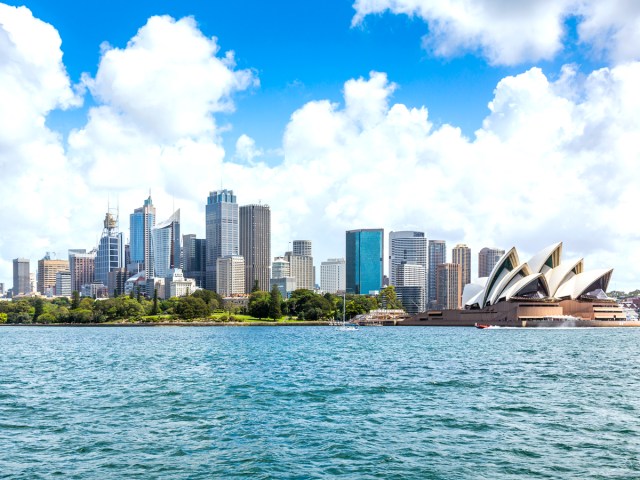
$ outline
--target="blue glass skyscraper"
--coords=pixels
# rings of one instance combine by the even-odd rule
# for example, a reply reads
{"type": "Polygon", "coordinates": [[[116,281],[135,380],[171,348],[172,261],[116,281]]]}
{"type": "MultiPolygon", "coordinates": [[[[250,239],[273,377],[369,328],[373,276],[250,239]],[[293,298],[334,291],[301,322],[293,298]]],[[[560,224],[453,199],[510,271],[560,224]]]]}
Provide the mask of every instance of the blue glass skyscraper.
{"type": "Polygon", "coordinates": [[[155,223],[155,218],[156,212],[150,196],[144,202],[143,207],[135,209],[133,214],[130,215],[130,255],[132,264],[139,264],[136,270],[140,270],[140,266],[147,271],[147,278],[153,277],[153,254],[151,244],[151,230],[155,223]]]}
{"type": "Polygon", "coordinates": [[[100,283],[106,286],[108,283],[108,273],[124,266],[124,243],[123,234],[118,231],[118,217],[108,212],[105,216],[103,232],[98,247],[95,265],[95,280],[100,283]]]}
{"type": "Polygon", "coordinates": [[[348,293],[363,294],[368,294],[373,291],[379,291],[383,284],[383,265],[384,233],[383,229],[361,229],[346,232],[346,288],[348,293]]]}

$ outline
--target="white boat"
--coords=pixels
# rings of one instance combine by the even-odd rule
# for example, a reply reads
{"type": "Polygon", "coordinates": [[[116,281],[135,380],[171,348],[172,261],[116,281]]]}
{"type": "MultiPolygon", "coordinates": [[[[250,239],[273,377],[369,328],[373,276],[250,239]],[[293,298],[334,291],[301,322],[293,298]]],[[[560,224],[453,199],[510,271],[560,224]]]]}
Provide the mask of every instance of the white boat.
{"type": "Polygon", "coordinates": [[[337,322],[338,324],[337,330],[344,331],[354,331],[358,330],[358,325],[350,322],[346,322],[346,293],[343,296],[343,309],[342,322],[337,322]]]}

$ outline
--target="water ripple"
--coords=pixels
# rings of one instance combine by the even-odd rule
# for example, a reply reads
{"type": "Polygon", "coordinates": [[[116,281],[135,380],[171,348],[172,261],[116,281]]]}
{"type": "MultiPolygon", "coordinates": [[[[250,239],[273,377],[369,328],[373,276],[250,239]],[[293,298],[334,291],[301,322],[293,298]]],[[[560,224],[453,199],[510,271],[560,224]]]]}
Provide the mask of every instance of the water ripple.
{"type": "Polygon", "coordinates": [[[346,334],[329,328],[41,328],[5,327],[0,330],[0,478],[166,478],[170,479],[251,478],[315,479],[320,478],[397,479],[571,479],[640,478],[640,380],[636,374],[640,330],[514,330],[478,331],[471,329],[421,328],[372,328],[346,334]]]}

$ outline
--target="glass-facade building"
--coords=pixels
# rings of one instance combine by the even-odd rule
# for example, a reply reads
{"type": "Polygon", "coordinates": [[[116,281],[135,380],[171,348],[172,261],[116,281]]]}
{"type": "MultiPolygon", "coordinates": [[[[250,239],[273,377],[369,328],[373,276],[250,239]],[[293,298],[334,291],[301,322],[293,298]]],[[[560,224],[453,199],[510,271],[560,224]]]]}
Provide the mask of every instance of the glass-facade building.
{"type": "Polygon", "coordinates": [[[180,268],[180,252],[181,248],[180,225],[180,210],[178,209],[169,219],[155,226],[152,230],[151,238],[154,276],[160,278],[164,278],[170,275],[170,271],[176,268],[180,268]]]}
{"type": "Polygon", "coordinates": [[[206,288],[217,292],[217,259],[225,257],[239,255],[239,208],[232,190],[210,191],[205,210],[206,232],[206,288]]]}
{"type": "Polygon", "coordinates": [[[427,294],[429,307],[435,306],[437,297],[437,290],[436,286],[437,280],[437,266],[446,263],[446,242],[443,240],[428,240],[428,253],[429,257],[428,264],[428,290],[427,294]]]}
{"type": "Polygon", "coordinates": [[[118,219],[108,212],[105,217],[103,230],[97,250],[95,268],[95,281],[107,286],[108,282],[108,276],[109,272],[122,268],[124,265],[124,241],[123,234],[118,232],[118,219]]]}
{"type": "Polygon", "coordinates": [[[381,290],[383,283],[383,269],[384,235],[383,229],[361,229],[346,232],[346,293],[365,294],[381,290]]]}
{"type": "Polygon", "coordinates": [[[134,213],[130,215],[130,251],[131,263],[143,264],[148,278],[153,277],[153,257],[151,245],[151,230],[155,224],[156,214],[155,208],[153,205],[150,195],[144,202],[143,206],[134,210],[134,213]]]}

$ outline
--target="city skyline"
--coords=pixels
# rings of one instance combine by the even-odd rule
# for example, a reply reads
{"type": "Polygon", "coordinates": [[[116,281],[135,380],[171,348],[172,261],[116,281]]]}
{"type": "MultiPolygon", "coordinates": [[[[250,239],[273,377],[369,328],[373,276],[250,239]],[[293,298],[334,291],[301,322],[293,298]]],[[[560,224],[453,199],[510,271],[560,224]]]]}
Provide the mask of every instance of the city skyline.
{"type": "Polygon", "coordinates": [[[384,225],[385,231],[423,230],[428,238],[469,244],[475,254],[482,246],[518,247],[524,256],[534,254],[538,245],[565,239],[568,257],[589,256],[597,267],[614,267],[611,289],[630,291],[639,285],[640,241],[632,224],[637,196],[633,173],[640,157],[639,121],[640,43],[636,27],[640,11],[629,2],[615,2],[605,11],[596,0],[563,0],[541,9],[526,1],[501,10],[492,1],[474,0],[455,10],[448,2],[429,9],[422,0],[328,2],[324,4],[286,1],[273,5],[247,1],[216,5],[193,1],[134,4],[119,1],[89,5],[70,0],[55,3],[33,0],[18,8],[19,2],[0,3],[3,54],[12,61],[0,66],[0,133],[2,182],[0,194],[10,208],[0,210],[0,221],[8,233],[0,243],[0,283],[11,284],[13,258],[26,257],[37,262],[47,251],[95,247],[106,205],[118,203],[121,212],[131,212],[150,187],[162,219],[181,207],[183,231],[202,237],[206,193],[225,185],[236,189],[242,204],[269,204],[272,210],[272,252],[285,252],[291,239],[312,239],[316,261],[342,256],[342,237],[346,230],[384,225]]]}

